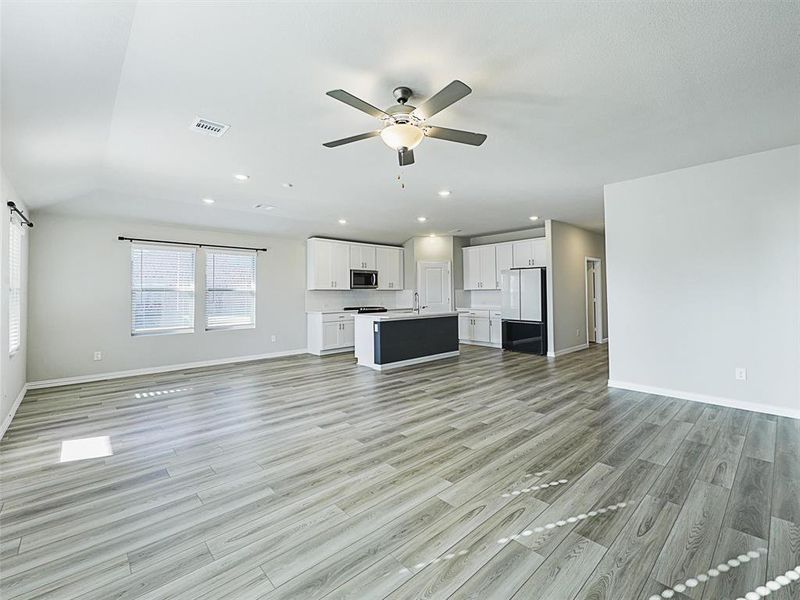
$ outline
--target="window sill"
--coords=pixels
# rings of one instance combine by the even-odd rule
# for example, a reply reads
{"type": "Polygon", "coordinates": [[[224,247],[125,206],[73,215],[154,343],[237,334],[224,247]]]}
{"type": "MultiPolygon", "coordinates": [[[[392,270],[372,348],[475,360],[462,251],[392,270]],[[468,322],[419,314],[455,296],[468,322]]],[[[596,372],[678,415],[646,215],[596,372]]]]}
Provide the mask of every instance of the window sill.
{"type": "Polygon", "coordinates": [[[131,337],[141,337],[156,336],[169,335],[190,334],[194,333],[194,328],[190,329],[172,329],[158,330],[135,332],[131,332],[131,337]]]}
{"type": "Polygon", "coordinates": [[[255,329],[255,324],[251,324],[249,325],[227,325],[208,327],[204,330],[208,332],[215,331],[244,330],[249,329],[255,329]]]}

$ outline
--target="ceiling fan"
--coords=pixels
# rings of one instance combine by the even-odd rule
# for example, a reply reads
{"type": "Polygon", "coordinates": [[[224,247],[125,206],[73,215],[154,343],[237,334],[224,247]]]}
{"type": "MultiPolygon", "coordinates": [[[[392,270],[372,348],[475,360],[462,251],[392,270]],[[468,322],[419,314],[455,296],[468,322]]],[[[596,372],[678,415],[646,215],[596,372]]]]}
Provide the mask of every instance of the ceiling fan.
{"type": "Polygon", "coordinates": [[[400,167],[415,163],[413,149],[426,137],[479,146],[486,140],[487,135],[460,130],[437,127],[426,123],[428,119],[471,93],[472,89],[459,80],[455,80],[417,107],[407,104],[413,93],[410,88],[403,86],[394,89],[393,94],[398,103],[385,110],[381,110],[341,89],[329,91],[327,95],[381,120],[384,126],[380,129],[322,144],[330,148],[378,136],[391,148],[397,151],[400,167]]]}

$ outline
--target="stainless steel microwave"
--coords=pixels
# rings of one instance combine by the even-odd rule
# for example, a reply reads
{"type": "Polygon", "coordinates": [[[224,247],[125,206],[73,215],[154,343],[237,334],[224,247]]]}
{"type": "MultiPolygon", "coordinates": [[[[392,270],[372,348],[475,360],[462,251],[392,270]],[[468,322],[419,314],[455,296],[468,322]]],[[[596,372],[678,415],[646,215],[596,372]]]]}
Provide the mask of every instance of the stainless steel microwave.
{"type": "Polygon", "coordinates": [[[376,289],[378,286],[378,272],[373,270],[350,270],[350,289],[376,289]]]}

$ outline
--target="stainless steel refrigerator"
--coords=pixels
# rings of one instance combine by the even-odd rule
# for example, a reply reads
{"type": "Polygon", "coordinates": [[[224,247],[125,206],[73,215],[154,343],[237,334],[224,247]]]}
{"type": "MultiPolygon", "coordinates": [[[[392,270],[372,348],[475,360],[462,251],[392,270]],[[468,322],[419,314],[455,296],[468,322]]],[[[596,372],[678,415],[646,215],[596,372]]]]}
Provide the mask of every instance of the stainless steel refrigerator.
{"type": "Polygon", "coordinates": [[[502,345],[504,349],[543,355],[547,353],[546,271],[544,267],[507,269],[501,272],[502,345]]]}

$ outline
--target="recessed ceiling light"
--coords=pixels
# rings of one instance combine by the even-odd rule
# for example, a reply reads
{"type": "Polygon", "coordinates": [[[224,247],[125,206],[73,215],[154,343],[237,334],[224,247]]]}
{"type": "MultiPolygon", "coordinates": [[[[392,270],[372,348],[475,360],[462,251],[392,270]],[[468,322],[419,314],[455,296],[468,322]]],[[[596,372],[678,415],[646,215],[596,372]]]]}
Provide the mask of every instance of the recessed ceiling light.
{"type": "Polygon", "coordinates": [[[529,217],[529,220],[533,221],[537,221],[539,218],[539,217],[534,215],[529,217]]]}
{"type": "Polygon", "coordinates": [[[202,202],[209,205],[214,203],[215,201],[214,199],[210,198],[204,198],[203,197],[202,202]]]}
{"type": "Polygon", "coordinates": [[[434,238],[436,237],[436,234],[434,233],[432,233],[428,236],[434,238]]]}
{"type": "Polygon", "coordinates": [[[294,184],[286,182],[281,184],[283,188],[292,188],[294,184]]]}
{"type": "Polygon", "coordinates": [[[258,203],[253,206],[254,208],[264,210],[272,210],[275,208],[274,206],[261,203],[258,203]]]}
{"type": "Polygon", "coordinates": [[[421,223],[423,223],[427,221],[427,218],[423,216],[419,216],[421,217],[417,217],[417,221],[421,223]]]}
{"type": "Polygon", "coordinates": [[[347,224],[347,220],[343,218],[339,218],[341,219],[338,219],[338,223],[342,225],[343,225],[347,224]]]}
{"type": "Polygon", "coordinates": [[[250,179],[250,176],[245,174],[237,173],[233,175],[234,178],[240,181],[246,181],[250,179]]]}
{"type": "Polygon", "coordinates": [[[442,190],[438,192],[438,195],[441,197],[447,197],[451,195],[451,191],[449,190],[442,190]]]}

